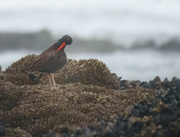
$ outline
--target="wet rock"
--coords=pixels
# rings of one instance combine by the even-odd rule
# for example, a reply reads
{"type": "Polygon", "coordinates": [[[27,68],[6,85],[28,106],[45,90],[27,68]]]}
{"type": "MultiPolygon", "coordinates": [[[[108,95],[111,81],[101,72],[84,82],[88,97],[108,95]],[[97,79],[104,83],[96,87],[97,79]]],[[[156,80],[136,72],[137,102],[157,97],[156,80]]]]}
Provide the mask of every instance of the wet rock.
{"type": "Polygon", "coordinates": [[[4,76],[3,73],[0,73],[0,80],[4,80],[4,76]]]}
{"type": "Polygon", "coordinates": [[[120,83],[120,88],[122,89],[126,89],[140,87],[151,89],[156,90],[164,89],[165,90],[169,90],[169,89],[174,87],[180,89],[180,79],[178,79],[175,77],[174,76],[170,82],[166,77],[164,80],[165,81],[161,81],[160,77],[158,76],[157,75],[154,79],[149,81],[150,82],[144,81],[134,81],[124,80],[118,79],[120,83]]]}
{"type": "Polygon", "coordinates": [[[143,101],[135,105],[131,113],[132,116],[139,117],[149,116],[150,114],[150,110],[149,109],[151,106],[151,104],[147,104],[147,102],[145,101],[143,101]]]}
{"type": "Polygon", "coordinates": [[[5,124],[1,122],[0,123],[0,136],[5,136],[5,124]]]}
{"type": "Polygon", "coordinates": [[[4,77],[3,72],[1,68],[1,65],[0,68],[0,80],[4,80],[4,77]]]}
{"type": "Polygon", "coordinates": [[[149,88],[154,89],[158,89],[158,91],[161,87],[162,82],[159,76],[155,77],[152,81],[149,82],[149,88]]]}
{"type": "Polygon", "coordinates": [[[170,83],[167,78],[165,78],[162,84],[162,85],[164,88],[164,89],[168,90],[170,87],[171,86],[170,83]]]}
{"type": "Polygon", "coordinates": [[[141,82],[137,80],[138,81],[134,81],[122,80],[119,79],[120,83],[120,89],[123,90],[133,88],[139,87],[141,83],[141,82]]]}

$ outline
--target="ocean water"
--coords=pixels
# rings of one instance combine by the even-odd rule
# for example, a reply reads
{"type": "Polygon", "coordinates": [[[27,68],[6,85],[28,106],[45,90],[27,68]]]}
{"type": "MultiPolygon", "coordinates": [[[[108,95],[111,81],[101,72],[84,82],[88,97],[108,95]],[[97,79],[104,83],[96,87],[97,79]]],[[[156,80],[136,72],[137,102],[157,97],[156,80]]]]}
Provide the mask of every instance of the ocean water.
{"type": "MultiPolygon", "coordinates": [[[[167,78],[170,79],[175,76],[179,78],[180,78],[180,64],[179,62],[180,54],[175,52],[170,52],[148,51],[116,51],[118,52],[110,53],[67,53],[68,58],[79,60],[82,59],[90,59],[92,58],[97,59],[104,62],[111,72],[116,74],[123,79],[130,80],[136,80],[147,81],[152,80],[156,76],[160,76],[161,79],[167,78]]],[[[14,62],[20,59],[20,58],[33,53],[38,54],[40,53],[38,53],[22,50],[23,51],[9,52],[5,52],[0,54],[0,64],[4,70],[14,62]]]]}
{"type": "Polygon", "coordinates": [[[90,0],[92,1],[76,0],[77,1],[71,0],[62,1],[56,0],[39,0],[33,1],[15,0],[17,1],[9,0],[1,0],[0,9],[0,32],[17,32],[38,31],[43,29],[47,29],[52,32],[54,37],[58,37],[64,34],[69,34],[73,36],[77,36],[81,38],[94,39],[92,38],[107,39],[116,43],[121,43],[126,46],[130,46],[133,42],[138,40],[155,39],[159,43],[165,42],[170,38],[176,36],[180,36],[180,17],[179,19],[180,11],[180,0],[112,0],[106,0],[108,1],[100,0],[90,0]]]}

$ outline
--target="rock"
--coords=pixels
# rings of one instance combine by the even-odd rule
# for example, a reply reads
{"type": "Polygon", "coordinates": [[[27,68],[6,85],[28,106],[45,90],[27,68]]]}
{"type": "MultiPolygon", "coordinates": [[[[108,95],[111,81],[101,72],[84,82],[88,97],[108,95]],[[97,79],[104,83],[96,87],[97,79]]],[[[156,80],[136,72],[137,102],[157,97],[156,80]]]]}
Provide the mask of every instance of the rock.
{"type": "Polygon", "coordinates": [[[5,124],[1,122],[0,123],[0,136],[5,136],[5,124]]]}
{"type": "Polygon", "coordinates": [[[1,66],[0,67],[0,80],[4,80],[4,77],[1,66]]]}
{"type": "Polygon", "coordinates": [[[141,85],[141,82],[137,80],[135,81],[123,80],[122,81],[120,77],[119,79],[118,79],[120,84],[120,88],[121,90],[130,89],[131,88],[132,89],[138,87],[142,86],[141,85]]]}
{"type": "MultiPolygon", "coordinates": [[[[180,97],[180,92],[178,88],[180,86],[179,81],[179,79],[172,78],[174,79],[168,83],[171,85],[168,91],[161,94],[163,92],[156,92],[157,95],[148,99],[143,100],[136,104],[132,109],[131,114],[126,117],[126,118],[121,116],[115,121],[113,121],[110,123],[106,121],[103,122],[105,126],[96,125],[91,127],[87,126],[69,135],[69,133],[67,134],[61,134],[61,132],[53,132],[60,136],[69,136],[77,137],[81,136],[85,137],[92,136],[98,136],[105,137],[109,136],[116,137],[120,136],[123,137],[132,136],[139,137],[160,136],[171,136],[175,137],[180,136],[180,125],[179,121],[180,115],[180,97]]],[[[160,81],[156,79],[157,80],[153,80],[154,84],[160,81]]],[[[163,87],[162,85],[158,85],[158,88],[163,87]]],[[[152,86],[153,89],[157,86],[152,86]]],[[[52,135],[52,137],[56,137],[54,136],[52,135]]]]}
{"type": "MultiPolygon", "coordinates": [[[[88,85],[96,85],[103,86],[114,89],[118,89],[120,88],[120,84],[118,80],[118,77],[114,74],[110,73],[110,71],[103,62],[99,61],[95,59],[83,60],[78,61],[74,60],[68,59],[67,64],[60,70],[55,73],[55,79],[57,84],[73,83],[78,82],[88,85]]],[[[44,76],[42,75],[46,73],[35,72],[31,72],[30,73],[29,68],[32,64],[33,63],[36,56],[37,55],[29,55],[25,57],[14,63],[9,67],[6,69],[4,73],[5,81],[7,81],[17,85],[26,85],[24,84],[32,85],[41,83],[44,84],[48,84],[48,81],[45,74],[44,76]]]]}
{"type": "Polygon", "coordinates": [[[95,59],[91,59],[87,60],[81,60],[77,62],[76,60],[68,60],[68,61],[64,68],[57,72],[55,76],[55,78],[56,82],[61,84],[79,82],[86,85],[95,85],[102,86],[114,89],[118,89],[120,88],[120,84],[118,80],[118,77],[114,74],[110,73],[110,71],[103,62],[99,61],[95,59]]]}
{"type": "Polygon", "coordinates": [[[65,67],[55,73],[55,79],[59,85],[55,86],[49,86],[46,76],[39,72],[29,72],[29,67],[32,63],[36,55],[29,55],[14,63],[3,72],[0,72],[2,76],[0,79],[0,120],[4,125],[0,123],[0,134],[16,137],[28,137],[37,136],[54,137],[58,136],[67,137],[76,137],[81,136],[85,137],[90,136],[98,136],[105,137],[110,136],[114,137],[119,136],[123,137],[132,136],[137,137],[160,136],[180,136],[180,125],[179,121],[180,115],[180,80],[175,77],[170,81],[166,79],[163,81],[158,77],[148,82],[134,81],[123,80],[115,74],[111,73],[104,63],[94,59],[77,61],[69,59],[65,67]],[[5,124],[9,127],[4,127],[5,124]]]}
{"type": "Polygon", "coordinates": [[[32,137],[32,135],[24,130],[23,130],[18,127],[16,128],[7,128],[6,131],[6,136],[4,137],[32,137]]]}
{"type": "Polygon", "coordinates": [[[156,76],[153,80],[149,82],[149,88],[154,89],[160,89],[161,87],[162,82],[159,76],[156,76]]]}
{"type": "MultiPolygon", "coordinates": [[[[14,63],[10,66],[4,71],[4,80],[12,83],[18,85],[33,84],[37,84],[41,82],[37,81],[33,83],[29,78],[28,75],[30,73],[29,68],[31,66],[35,59],[36,55],[29,55],[27,56],[23,58],[22,58],[16,62],[14,63]]],[[[36,72],[36,74],[41,74],[38,72],[36,72]]]]}
{"type": "Polygon", "coordinates": [[[18,105],[18,103],[24,99],[25,99],[26,94],[27,94],[23,88],[13,84],[9,82],[5,82],[1,80],[0,81],[0,109],[3,110],[10,110],[14,107],[18,105]]]}
{"type": "Polygon", "coordinates": [[[132,106],[140,100],[145,98],[147,93],[154,94],[150,89],[143,89],[141,88],[125,90],[126,91],[117,90],[113,90],[105,87],[101,87],[96,85],[84,85],[80,83],[76,83],[60,85],[56,87],[51,87],[48,85],[26,85],[18,86],[8,82],[2,82],[1,87],[7,87],[7,88],[0,97],[0,101],[2,105],[0,108],[0,119],[3,123],[7,123],[11,127],[17,127],[30,133],[34,136],[39,136],[46,133],[51,129],[56,126],[61,125],[66,125],[71,131],[75,131],[76,127],[83,127],[87,125],[95,125],[99,123],[98,120],[100,118],[104,120],[109,121],[117,118],[118,116],[129,112],[129,110],[126,110],[128,106],[132,106]]]}

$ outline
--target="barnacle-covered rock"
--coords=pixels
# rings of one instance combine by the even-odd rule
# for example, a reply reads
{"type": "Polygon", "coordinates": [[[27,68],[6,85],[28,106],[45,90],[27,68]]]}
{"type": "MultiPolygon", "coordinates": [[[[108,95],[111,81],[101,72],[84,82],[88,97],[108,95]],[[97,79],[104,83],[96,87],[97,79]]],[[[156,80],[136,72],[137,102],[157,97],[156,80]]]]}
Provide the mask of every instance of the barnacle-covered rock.
{"type": "Polygon", "coordinates": [[[31,134],[26,132],[26,131],[23,130],[18,127],[19,128],[7,128],[6,131],[6,135],[3,137],[32,137],[32,135],[31,134]]]}
{"type": "MultiPolygon", "coordinates": [[[[109,136],[116,137],[122,136],[120,137],[147,137],[151,136],[156,137],[160,136],[164,137],[168,137],[170,136],[175,137],[179,137],[180,135],[180,120],[179,122],[180,116],[180,91],[179,89],[180,83],[179,79],[175,78],[173,78],[173,80],[169,82],[170,87],[169,88],[168,92],[162,90],[156,93],[154,97],[152,95],[150,98],[146,98],[138,103],[134,105],[135,106],[131,109],[131,113],[126,118],[121,116],[115,121],[109,122],[103,121],[103,124],[100,123],[94,126],[87,126],[84,128],[78,130],[74,133],[70,133],[70,131],[67,127],[66,132],[61,132],[61,129],[59,129],[59,132],[54,131],[48,134],[44,135],[46,137],[50,136],[51,137],[60,136],[77,137],[84,136],[82,137],[97,136],[105,137],[109,136]]],[[[152,89],[153,88],[157,87],[164,86],[161,85],[157,86],[152,86],[152,89]]]]}
{"type": "Polygon", "coordinates": [[[0,123],[0,136],[5,136],[5,124],[1,122],[0,123]]]}
{"type": "Polygon", "coordinates": [[[116,74],[112,74],[105,64],[103,62],[99,61],[96,59],[90,59],[88,60],[78,60],[80,61],[73,60],[69,60],[64,68],[56,73],[56,75],[55,79],[57,83],[66,83],[79,82],[86,85],[97,85],[115,89],[119,89],[120,87],[120,85],[117,77],[116,74]]]}
{"type": "Polygon", "coordinates": [[[44,134],[49,133],[44,137],[66,136],[64,137],[93,136],[99,136],[103,137],[112,136],[114,137],[119,136],[123,137],[130,136],[138,137],[159,136],[180,136],[180,110],[180,80],[175,77],[170,81],[166,79],[163,81],[158,77],[151,81],[147,82],[122,80],[110,72],[104,63],[94,59],[77,61],[69,59],[65,67],[55,73],[55,79],[58,84],[57,86],[49,86],[46,76],[41,76],[42,73],[38,72],[29,72],[29,67],[35,59],[35,55],[30,55],[16,62],[6,69],[5,72],[0,72],[0,122],[5,123],[5,132],[7,136],[16,136],[20,137],[27,136],[41,136],[44,134]],[[28,78],[35,78],[33,81],[28,78]],[[36,74],[38,78],[34,77],[36,74]],[[51,129],[52,131],[48,133],[51,129]]]}
{"type": "MultiPolygon", "coordinates": [[[[34,81],[32,82],[30,78],[29,80],[29,73],[30,73],[29,69],[33,62],[34,62],[36,55],[29,55],[27,56],[23,58],[22,58],[16,62],[14,63],[10,66],[4,71],[4,80],[12,83],[18,85],[31,84],[35,84],[39,82],[40,81],[34,81]]],[[[36,72],[36,74],[41,74],[37,72],[36,72]]]]}
{"type": "MultiPolygon", "coordinates": [[[[81,82],[82,84],[91,85],[95,85],[104,86],[109,88],[118,89],[120,88],[119,82],[117,77],[116,74],[112,74],[110,71],[103,62],[99,61],[95,59],[83,60],[78,61],[74,60],[68,59],[67,64],[60,70],[55,73],[55,79],[57,84],[63,84],[68,83],[81,82]]],[[[17,85],[34,84],[42,83],[43,84],[48,84],[48,81],[45,74],[44,76],[41,75],[45,73],[35,72],[30,72],[29,68],[31,66],[35,59],[36,55],[29,55],[25,57],[14,63],[5,70],[4,74],[5,80],[17,85]]]]}
{"type": "Polygon", "coordinates": [[[18,103],[24,99],[26,95],[26,90],[25,92],[23,88],[13,84],[9,82],[5,82],[1,80],[0,81],[0,109],[3,110],[9,110],[13,108],[14,106],[18,105],[18,103]]]}
{"type": "MultiPolygon", "coordinates": [[[[155,93],[149,89],[145,89],[141,88],[131,89],[123,91],[118,90],[114,90],[104,87],[93,85],[83,85],[80,83],[74,83],[70,84],[59,85],[55,87],[51,87],[48,85],[27,85],[19,86],[17,93],[22,91],[25,93],[19,96],[16,105],[7,110],[6,107],[1,109],[0,110],[0,121],[7,124],[12,128],[20,127],[21,129],[25,130],[33,135],[41,135],[47,133],[51,129],[56,126],[60,126],[65,125],[71,129],[74,127],[83,127],[87,125],[96,125],[101,118],[107,121],[117,119],[119,115],[123,115],[123,113],[131,113],[127,108],[138,102],[138,101],[143,99],[148,95],[146,94],[152,95],[155,93]]],[[[9,92],[13,92],[14,89],[8,88],[9,92]]],[[[9,86],[7,82],[4,86],[9,86]]],[[[3,98],[7,95],[3,94],[3,98]]]]}

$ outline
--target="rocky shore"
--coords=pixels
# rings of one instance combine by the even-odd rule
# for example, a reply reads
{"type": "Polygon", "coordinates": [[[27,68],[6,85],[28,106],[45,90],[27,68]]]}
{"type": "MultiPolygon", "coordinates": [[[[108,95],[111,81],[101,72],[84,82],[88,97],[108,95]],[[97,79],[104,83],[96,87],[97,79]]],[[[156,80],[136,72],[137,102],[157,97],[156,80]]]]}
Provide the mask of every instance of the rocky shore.
{"type": "Polygon", "coordinates": [[[115,74],[111,73],[110,71],[104,63],[94,59],[76,61],[76,60],[69,59],[65,67],[61,70],[55,73],[55,79],[57,83],[57,86],[51,86],[49,85],[45,74],[37,72],[30,72],[29,67],[33,61],[36,55],[29,55],[14,63],[5,70],[0,72],[0,136],[3,135],[9,137],[82,137],[163,137],[176,137],[180,136],[180,80],[175,77],[170,81],[166,79],[163,81],[158,77],[148,82],[123,80],[115,74]]]}
{"type": "MultiPolygon", "coordinates": [[[[71,46],[69,52],[73,52],[77,53],[84,52],[92,52],[92,53],[96,52],[105,53],[114,52],[118,50],[125,50],[123,51],[132,50],[138,50],[136,51],[148,49],[150,50],[167,51],[179,52],[180,50],[180,41],[178,36],[174,36],[174,37],[167,38],[166,41],[158,42],[160,41],[153,38],[148,39],[144,38],[138,40],[131,43],[130,44],[129,48],[125,47],[127,46],[125,41],[120,41],[123,43],[116,43],[106,38],[99,39],[95,38],[86,39],[79,37],[75,37],[73,43],[74,46],[71,46]]],[[[41,51],[48,48],[50,45],[58,40],[58,38],[53,37],[53,35],[50,31],[46,30],[39,30],[41,31],[34,32],[20,33],[10,32],[4,33],[0,32],[0,40],[1,52],[8,51],[14,51],[22,49],[36,51],[41,51]]]]}

